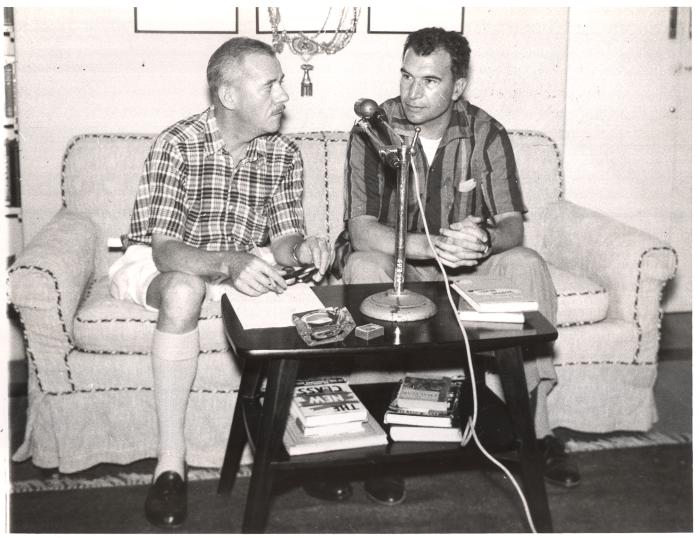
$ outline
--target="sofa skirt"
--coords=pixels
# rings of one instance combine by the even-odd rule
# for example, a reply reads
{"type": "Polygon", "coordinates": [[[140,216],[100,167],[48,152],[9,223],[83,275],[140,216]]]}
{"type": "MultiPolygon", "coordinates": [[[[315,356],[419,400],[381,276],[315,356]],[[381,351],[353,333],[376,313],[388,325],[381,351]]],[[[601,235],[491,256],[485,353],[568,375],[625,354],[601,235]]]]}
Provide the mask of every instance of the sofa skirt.
{"type": "MultiPolygon", "coordinates": [[[[101,392],[80,392],[61,394],[38,393],[31,395],[24,442],[13,455],[13,461],[23,461],[30,458],[37,467],[56,469],[62,473],[74,473],[102,463],[126,464],[145,458],[155,458],[157,450],[157,428],[153,394],[150,389],[116,390],[101,392]]],[[[238,391],[234,390],[217,392],[196,390],[191,393],[186,421],[187,463],[192,467],[221,468],[238,391]]],[[[240,464],[252,463],[251,451],[245,450],[240,464]]]]}

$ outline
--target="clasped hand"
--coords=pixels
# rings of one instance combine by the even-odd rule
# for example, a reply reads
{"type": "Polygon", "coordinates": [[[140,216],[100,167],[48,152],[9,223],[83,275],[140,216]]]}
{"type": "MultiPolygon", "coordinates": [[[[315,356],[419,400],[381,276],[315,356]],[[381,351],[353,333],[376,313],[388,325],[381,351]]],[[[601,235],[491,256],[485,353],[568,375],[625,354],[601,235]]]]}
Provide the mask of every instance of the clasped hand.
{"type": "MultiPolygon", "coordinates": [[[[232,253],[229,265],[229,273],[233,286],[242,293],[253,296],[258,296],[271,291],[279,294],[287,288],[284,276],[284,271],[252,253],[244,252],[232,253]]],[[[300,263],[314,266],[319,270],[312,279],[317,282],[322,279],[332,261],[332,251],[328,239],[309,236],[296,248],[296,256],[300,263]]]]}
{"type": "Polygon", "coordinates": [[[451,268],[474,266],[490,254],[489,237],[482,227],[483,219],[478,217],[469,216],[463,220],[450,224],[449,228],[441,228],[439,236],[434,241],[435,249],[442,263],[451,268]]]}

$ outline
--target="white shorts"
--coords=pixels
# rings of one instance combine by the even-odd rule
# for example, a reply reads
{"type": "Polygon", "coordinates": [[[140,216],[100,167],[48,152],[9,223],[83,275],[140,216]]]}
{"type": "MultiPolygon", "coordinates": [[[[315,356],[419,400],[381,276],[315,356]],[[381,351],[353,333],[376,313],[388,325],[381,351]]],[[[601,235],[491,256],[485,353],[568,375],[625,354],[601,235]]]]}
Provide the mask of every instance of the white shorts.
{"type": "MultiPolygon", "coordinates": [[[[151,247],[147,245],[131,245],[121,257],[109,268],[110,288],[110,294],[117,299],[130,301],[141,306],[150,311],[157,313],[157,309],[147,304],[147,291],[153,280],[159,273],[153,260],[151,247]]],[[[224,293],[233,287],[228,283],[214,282],[206,282],[206,301],[219,301],[224,293]]],[[[274,263],[274,257],[269,247],[260,248],[262,258],[266,261],[274,263]]]]}
{"type": "Polygon", "coordinates": [[[159,274],[152,257],[152,250],[150,246],[144,245],[131,245],[121,257],[109,268],[110,288],[110,294],[117,299],[130,301],[139,305],[150,311],[158,311],[147,304],[147,291],[154,278],[159,274]]]}

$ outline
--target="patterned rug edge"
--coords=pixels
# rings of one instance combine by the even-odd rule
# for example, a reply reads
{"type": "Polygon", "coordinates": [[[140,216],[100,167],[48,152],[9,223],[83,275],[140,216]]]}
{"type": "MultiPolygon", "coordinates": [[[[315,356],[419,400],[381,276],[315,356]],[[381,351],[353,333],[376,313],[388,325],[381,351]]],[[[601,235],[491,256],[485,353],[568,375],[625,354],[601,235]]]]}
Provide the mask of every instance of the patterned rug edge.
{"type": "MultiPolygon", "coordinates": [[[[10,493],[16,494],[38,492],[117,487],[150,485],[152,478],[152,473],[117,473],[112,475],[107,475],[96,478],[78,478],[56,475],[47,479],[33,479],[13,482],[10,486],[10,493]]],[[[188,482],[219,479],[219,469],[188,469],[188,482]]],[[[246,465],[239,470],[237,477],[249,477],[251,473],[251,467],[246,465]]]]}
{"type": "Polygon", "coordinates": [[[565,441],[566,451],[573,452],[585,452],[614,449],[627,448],[633,448],[682,444],[688,444],[692,443],[692,433],[674,433],[670,434],[659,432],[648,432],[646,433],[630,433],[610,434],[598,437],[588,438],[570,438],[565,441]]]}
{"type": "MultiPolygon", "coordinates": [[[[17,481],[10,484],[10,493],[16,494],[38,492],[60,491],[112,487],[137,486],[147,485],[151,483],[152,473],[117,473],[96,478],[78,478],[57,475],[47,479],[37,479],[17,481]]],[[[692,434],[688,433],[668,434],[656,432],[634,434],[612,434],[590,439],[576,439],[570,438],[565,441],[567,452],[585,452],[614,449],[685,444],[692,443],[692,434]]],[[[188,481],[216,480],[219,476],[219,469],[188,469],[188,481]]],[[[238,477],[249,477],[251,473],[250,465],[245,465],[239,470],[238,477]]]]}

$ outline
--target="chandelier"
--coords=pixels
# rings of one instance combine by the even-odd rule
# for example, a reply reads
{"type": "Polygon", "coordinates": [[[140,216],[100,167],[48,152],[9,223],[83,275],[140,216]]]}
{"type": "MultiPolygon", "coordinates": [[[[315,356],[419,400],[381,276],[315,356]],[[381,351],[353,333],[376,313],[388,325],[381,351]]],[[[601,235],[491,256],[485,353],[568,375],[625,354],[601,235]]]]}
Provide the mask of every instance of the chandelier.
{"type": "Polygon", "coordinates": [[[337,24],[330,39],[323,41],[320,37],[326,30],[333,8],[331,7],[320,30],[311,35],[307,35],[301,31],[291,34],[281,28],[281,16],[279,8],[268,8],[268,12],[272,29],[272,47],[277,53],[281,53],[286,43],[292,52],[302,58],[304,62],[300,67],[304,72],[301,84],[301,96],[313,96],[313,85],[310,78],[310,71],[314,68],[310,63],[312,58],[319,53],[334,54],[343,49],[350,41],[355,33],[361,9],[352,7],[352,15],[346,29],[346,21],[348,17],[348,8],[342,8],[337,24]]]}

